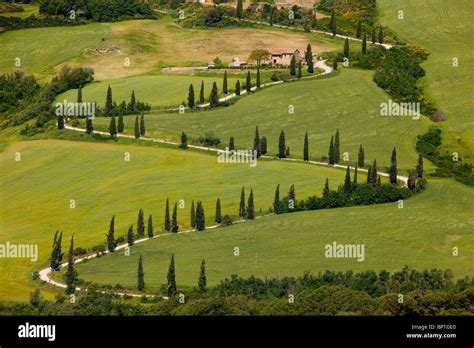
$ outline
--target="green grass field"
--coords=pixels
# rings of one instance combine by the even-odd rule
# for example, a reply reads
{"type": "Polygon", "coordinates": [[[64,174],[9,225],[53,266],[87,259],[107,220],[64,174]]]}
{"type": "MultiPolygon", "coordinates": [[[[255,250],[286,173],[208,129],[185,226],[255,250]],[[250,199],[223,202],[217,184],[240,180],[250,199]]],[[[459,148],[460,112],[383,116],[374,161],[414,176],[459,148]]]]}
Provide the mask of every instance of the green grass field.
{"type": "MultiPolygon", "coordinates": [[[[321,193],[327,176],[334,185],[343,184],[345,171],[311,165],[268,160],[260,161],[256,168],[250,168],[248,164],[218,164],[216,155],[206,154],[194,151],[152,147],[47,140],[16,143],[0,154],[0,243],[38,243],[40,258],[37,263],[16,259],[1,259],[0,299],[26,299],[33,286],[30,281],[31,273],[46,265],[54,232],[58,229],[64,230],[66,241],[74,234],[76,246],[89,247],[104,242],[111,215],[116,214],[116,236],[125,235],[130,224],[136,224],[138,209],[143,208],[146,215],[153,214],[156,233],[163,229],[166,197],[173,203],[183,199],[186,207],[178,210],[178,222],[185,228],[189,226],[189,215],[191,200],[203,200],[208,226],[213,224],[216,198],[220,197],[222,204],[222,213],[237,217],[241,188],[245,185],[248,194],[252,187],[254,191],[256,210],[266,210],[271,206],[276,185],[281,184],[282,195],[295,183],[298,198],[302,198],[321,193]],[[14,162],[15,152],[21,152],[21,162],[14,162]],[[132,159],[128,162],[124,161],[124,152],[130,152],[132,159]],[[71,198],[76,201],[76,209],[69,208],[71,198]]],[[[67,249],[67,241],[63,247],[67,249]]]]}
{"type": "MultiPolygon", "coordinates": [[[[408,117],[380,117],[380,103],[387,102],[389,97],[372,81],[372,71],[344,70],[340,75],[325,79],[301,81],[271,87],[249,96],[245,96],[234,105],[209,111],[181,114],[151,114],[146,116],[147,136],[169,138],[177,140],[183,130],[190,136],[196,138],[208,131],[213,131],[221,140],[224,145],[228,143],[230,135],[234,135],[237,148],[244,148],[252,146],[255,128],[258,124],[260,135],[267,136],[269,155],[277,154],[279,132],[283,129],[293,157],[302,158],[304,133],[309,132],[310,151],[312,158],[319,160],[323,154],[327,156],[330,138],[339,127],[341,136],[341,153],[348,151],[352,161],[356,160],[359,144],[364,144],[367,163],[375,158],[381,167],[389,165],[390,157],[393,146],[397,146],[399,167],[403,169],[411,168],[416,164],[417,156],[414,146],[416,136],[424,132],[432,122],[422,116],[419,121],[408,117]],[[288,107],[294,105],[294,114],[289,114],[288,107]]],[[[106,118],[95,118],[94,123],[96,129],[107,131],[110,119],[106,118]]],[[[134,117],[126,117],[126,133],[133,134],[134,117]]]]}
{"type": "Polygon", "coordinates": [[[130,256],[125,256],[123,251],[81,264],[77,268],[81,278],[101,284],[135,286],[138,256],[143,255],[145,280],[149,290],[156,290],[158,286],[165,283],[171,254],[175,254],[177,284],[183,286],[196,286],[201,259],[205,258],[207,282],[212,286],[232,274],[245,277],[253,275],[261,278],[275,276],[302,275],[305,270],[317,273],[326,269],[362,271],[367,269],[396,271],[407,265],[417,269],[447,268],[452,269],[457,277],[474,276],[474,238],[472,234],[474,209],[471,203],[474,198],[474,190],[448,180],[431,180],[427,191],[406,201],[402,210],[395,203],[366,207],[357,207],[296,213],[288,215],[268,216],[254,221],[225,228],[179,235],[167,235],[133,246],[130,256]],[[333,259],[324,257],[324,246],[335,242],[343,244],[365,244],[365,260],[359,263],[354,259],[333,259]],[[452,247],[459,247],[459,257],[452,256],[452,247]],[[234,247],[240,248],[240,256],[234,256],[234,247]]]}
{"type": "Polygon", "coordinates": [[[427,61],[422,65],[426,71],[426,76],[422,82],[428,96],[433,99],[440,109],[444,111],[448,120],[441,125],[448,131],[445,136],[446,144],[451,151],[459,151],[461,156],[472,163],[474,158],[474,123],[472,112],[474,108],[474,86],[472,82],[474,78],[474,51],[472,47],[472,24],[474,20],[474,2],[467,0],[428,0],[424,1],[392,0],[381,0],[377,3],[383,15],[381,21],[399,34],[403,39],[426,48],[430,51],[431,55],[427,61]],[[399,20],[396,13],[400,10],[404,10],[404,20],[399,20]],[[458,67],[453,66],[453,58],[459,59],[458,67]]]}

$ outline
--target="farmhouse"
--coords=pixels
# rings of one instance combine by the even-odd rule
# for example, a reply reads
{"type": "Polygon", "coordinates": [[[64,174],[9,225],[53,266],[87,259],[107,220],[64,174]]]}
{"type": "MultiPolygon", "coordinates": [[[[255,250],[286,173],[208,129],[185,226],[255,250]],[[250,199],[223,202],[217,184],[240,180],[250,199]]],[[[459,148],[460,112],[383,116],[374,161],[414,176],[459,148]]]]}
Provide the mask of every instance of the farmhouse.
{"type": "Polygon", "coordinates": [[[266,64],[277,65],[289,66],[292,58],[294,55],[297,63],[298,63],[300,59],[300,52],[298,49],[290,48],[286,48],[284,49],[270,49],[270,52],[271,56],[270,60],[266,60],[264,63],[266,64]]]}

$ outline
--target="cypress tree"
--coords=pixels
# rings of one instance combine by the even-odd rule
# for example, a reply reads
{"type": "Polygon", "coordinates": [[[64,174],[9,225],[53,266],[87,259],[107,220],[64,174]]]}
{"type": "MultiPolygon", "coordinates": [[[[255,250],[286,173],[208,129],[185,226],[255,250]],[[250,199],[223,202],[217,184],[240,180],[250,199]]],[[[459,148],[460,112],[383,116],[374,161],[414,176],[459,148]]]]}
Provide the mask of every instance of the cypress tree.
{"type": "Polygon", "coordinates": [[[261,87],[261,81],[260,70],[260,66],[258,66],[257,69],[256,83],[256,87],[259,88],[261,87]]]}
{"type": "Polygon", "coordinates": [[[199,201],[197,202],[196,213],[196,228],[198,231],[202,231],[205,230],[205,215],[203,206],[201,201],[199,201]]]}
{"type": "Polygon", "coordinates": [[[362,168],[364,167],[365,161],[365,154],[364,149],[362,145],[360,145],[358,155],[358,166],[362,168]]]}
{"type": "Polygon", "coordinates": [[[334,139],[332,135],[329,148],[328,159],[328,164],[332,165],[335,164],[335,158],[334,143],[334,139]]]}
{"type": "Polygon", "coordinates": [[[378,174],[377,179],[376,186],[381,186],[381,176],[379,175],[378,174]]]}
{"type": "Polygon", "coordinates": [[[251,220],[254,219],[255,219],[255,213],[254,202],[253,193],[253,189],[251,189],[250,194],[248,198],[247,211],[247,218],[251,220]]]}
{"type": "Polygon", "coordinates": [[[207,292],[206,283],[206,270],[205,261],[203,258],[201,265],[200,272],[198,280],[198,287],[200,292],[207,292]]]}
{"type": "Polygon", "coordinates": [[[77,103],[82,103],[83,100],[82,95],[82,89],[81,85],[78,89],[77,98],[77,103]]]}
{"type": "Polygon", "coordinates": [[[237,80],[235,86],[235,94],[238,96],[240,96],[241,92],[241,89],[240,82],[241,81],[237,80]]]}
{"type": "Polygon", "coordinates": [[[210,107],[215,107],[219,104],[218,91],[216,82],[214,82],[211,90],[211,94],[209,99],[210,105],[210,107]]]}
{"type": "Polygon", "coordinates": [[[237,0],[236,14],[237,18],[241,19],[242,18],[243,6],[243,0],[237,0]]]}
{"type": "Polygon", "coordinates": [[[224,72],[223,85],[223,92],[224,94],[228,94],[228,84],[227,75],[227,71],[224,72]]]}
{"type": "Polygon", "coordinates": [[[124,123],[123,114],[121,111],[118,118],[118,122],[117,129],[118,133],[123,133],[124,129],[124,123]]]}
{"type": "Polygon", "coordinates": [[[423,158],[421,154],[419,154],[418,158],[418,162],[416,168],[417,177],[420,178],[424,177],[423,176],[423,158]]]}
{"type": "Polygon", "coordinates": [[[221,207],[220,199],[218,198],[216,202],[216,209],[215,216],[215,220],[219,225],[222,222],[221,207]]]}
{"type": "Polygon", "coordinates": [[[109,126],[109,130],[110,136],[114,137],[117,133],[115,118],[115,116],[112,116],[109,126]]]}
{"type": "Polygon", "coordinates": [[[130,103],[130,110],[131,112],[135,112],[136,106],[136,100],[134,90],[132,90],[131,98],[130,103]]]}
{"type": "Polygon", "coordinates": [[[286,158],[286,151],[285,138],[284,131],[282,130],[279,137],[279,153],[278,157],[281,159],[282,158],[286,158]]]}
{"type": "Polygon", "coordinates": [[[112,90],[109,84],[107,91],[105,107],[105,113],[108,114],[113,108],[112,91],[112,90]]]}
{"type": "Polygon", "coordinates": [[[308,134],[306,131],[304,139],[304,149],[303,153],[304,161],[309,161],[309,145],[308,134]]]}
{"type": "Polygon", "coordinates": [[[169,201],[168,197],[166,201],[165,216],[165,229],[166,231],[170,231],[171,229],[170,216],[169,205],[169,201]]]}
{"type": "Polygon", "coordinates": [[[351,183],[350,170],[350,166],[348,165],[346,170],[346,174],[345,179],[343,190],[346,193],[350,193],[351,191],[351,183]]]}
{"type": "Polygon", "coordinates": [[[293,183],[290,187],[290,189],[288,194],[288,198],[290,201],[291,199],[293,203],[296,204],[296,198],[295,187],[293,183]]]}
{"type": "Polygon", "coordinates": [[[334,159],[335,163],[339,163],[340,161],[340,141],[339,130],[338,128],[335,135],[334,146],[334,159]]]}
{"type": "Polygon", "coordinates": [[[323,196],[324,198],[328,197],[330,191],[329,188],[329,184],[328,177],[325,182],[325,185],[323,191],[323,196]]]}
{"type": "Polygon", "coordinates": [[[294,55],[291,57],[290,64],[290,74],[291,76],[295,76],[296,74],[296,59],[294,55]]]}
{"type": "Polygon", "coordinates": [[[137,287],[138,291],[144,291],[145,286],[144,277],[143,264],[142,260],[142,256],[140,255],[138,264],[137,277],[137,287]]]}
{"type": "Polygon", "coordinates": [[[372,182],[372,166],[369,166],[367,174],[367,179],[366,183],[369,184],[373,183],[372,182]]]}
{"type": "Polygon", "coordinates": [[[176,202],[173,209],[172,220],[172,232],[177,233],[179,229],[179,228],[177,220],[177,204],[176,202]]]}
{"type": "Polygon", "coordinates": [[[360,39],[362,31],[362,27],[361,22],[359,19],[357,26],[357,29],[356,36],[359,40],[360,39]]]}
{"type": "Polygon", "coordinates": [[[55,271],[60,269],[61,263],[63,257],[62,248],[62,231],[60,234],[58,239],[58,232],[60,231],[56,231],[54,238],[50,260],[50,265],[51,269],[55,271]]]}
{"type": "Polygon", "coordinates": [[[246,215],[245,200],[245,194],[244,187],[242,187],[241,195],[240,199],[239,212],[239,217],[242,219],[244,219],[246,215]]]}
{"type": "Polygon", "coordinates": [[[263,155],[267,154],[267,140],[265,136],[262,136],[262,137],[260,141],[260,151],[262,155],[263,155]]]}
{"type": "Polygon", "coordinates": [[[194,109],[196,105],[195,106],[195,102],[194,89],[192,84],[189,85],[188,96],[188,106],[190,109],[194,109]]]}
{"type": "Polygon", "coordinates": [[[150,213],[149,216],[147,229],[147,233],[149,238],[153,238],[154,234],[153,229],[153,225],[152,216],[150,213]]]}
{"type": "Polygon", "coordinates": [[[364,56],[367,52],[367,41],[366,34],[365,32],[363,37],[362,44],[362,54],[364,54],[364,56]]]}
{"type": "Polygon", "coordinates": [[[394,146],[392,153],[391,160],[391,164],[389,172],[390,182],[392,184],[397,184],[397,160],[396,149],[394,146]]]}
{"type": "Polygon", "coordinates": [[[191,206],[190,216],[191,226],[194,229],[196,226],[196,213],[195,208],[194,201],[193,199],[191,206]]]}
{"type": "Polygon", "coordinates": [[[344,44],[343,53],[344,57],[349,58],[350,52],[349,46],[349,42],[348,38],[346,38],[344,44]]]}
{"type": "MultiPolygon", "coordinates": [[[[93,132],[93,126],[92,119],[90,117],[86,117],[86,133],[88,134],[92,134],[93,132]]],[[[120,126],[120,123],[119,124],[120,126]]]]}
{"type": "Polygon", "coordinates": [[[378,38],[378,42],[381,44],[383,44],[383,38],[384,36],[383,31],[383,27],[380,27],[379,30],[378,38]]]}
{"type": "Polygon", "coordinates": [[[108,249],[110,252],[114,252],[115,250],[115,245],[114,228],[114,224],[115,216],[113,216],[110,223],[109,230],[107,236],[107,245],[108,249]]]}
{"type": "Polygon", "coordinates": [[[73,237],[71,239],[68,257],[68,261],[66,275],[65,274],[67,288],[66,286],[66,294],[74,294],[76,289],[76,285],[78,276],[77,272],[74,267],[74,245],[73,247],[74,242],[73,237]]]}
{"type": "Polygon", "coordinates": [[[376,160],[374,160],[371,173],[372,177],[372,185],[375,186],[377,185],[378,174],[377,169],[377,165],[376,160]]]}
{"type": "Polygon", "coordinates": [[[276,214],[278,214],[280,211],[280,200],[279,193],[280,185],[278,184],[276,188],[275,193],[273,205],[273,209],[276,214]]]}
{"type": "Polygon", "coordinates": [[[372,29],[372,39],[371,37],[372,44],[375,44],[376,42],[376,30],[375,25],[372,29]]]}
{"type": "Polygon", "coordinates": [[[355,187],[357,184],[358,168],[358,164],[356,163],[354,171],[354,175],[353,184],[355,187]]]}
{"type": "Polygon", "coordinates": [[[139,237],[143,237],[145,233],[144,215],[143,210],[144,209],[140,209],[139,212],[137,222],[137,234],[139,237]]]}
{"type": "Polygon", "coordinates": [[[251,85],[252,87],[251,78],[250,71],[248,71],[246,79],[246,85],[245,83],[246,92],[249,93],[251,92],[251,85]]]}
{"type": "Polygon", "coordinates": [[[253,147],[254,154],[256,152],[258,159],[261,155],[260,144],[260,139],[259,134],[258,127],[257,125],[255,132],[253,147]]]}
{"type": "Polygon", "coordinates": [[[64,129],[64,117],[62,116],[58,116],[57,121],[58,128],[59,130],[64,129]]]}
{"type": "Polygon", "coordinates": [[[204,94],[205,96],[204,89],[204,82],[202,79],[200,91],[200,95],[199,100],[200,104],[204,104],[205,102],[205,98],[204,94]]]}
{"type": "Polygon", "coordinates": [[[134,240],[133,227],[133,223],[129,228],[127,233],[127,237],[128,245],[131,246],[134,244],[134,240]]]}
{"type": "Polygon", "coordinates": [[[170,265],[168,270],[167,279],[167,283],[168,297],[173,297],[177,294],[176,279],[175,273],[174,258],[174,254],[172,254],[170,265]]]}
{"type": "Polygon", "coordinates": [[[333,35],[334,37],[336,34],[337,27],[336,22],[335,11],[333,10],[331,11],[330,24],[330,28],[333,35]]]}
{"type": "Polygon", "coordinates": [[[407,184],[408,188],[413,191],[414,190],[416,189],[416,180],[417,176],[416,171],[410,169],[407,184]]]}
{"type": "Polygon", "coordinates": [[[234,139],[234,138],[232,135],[229,140],[229,151],[231,151],[235,150],[234,139]]]}
{"type": "Polygon", "coordinates": [[[301,60],[299,60],[298,65],[298,67],[297,78],[301,78],[302,76],[302,64],[301,60]]]}
{"type": "Polygon", "coordinates": [[[338,63],[336,59],[333,61],[333,69],[337,71],[338,69],[338,63]]]}
{"type": "Polygon", "coordinates": [[[187,136],[184,131],[182,131],[181,138],[181,143],[179,147],[183,149],[187,149],[188,146],[187,141],[187,136]]]}
{"type": "Polygon", "coordinates": [[[307,47],[307,49],[305,53],[305,58],[307,65],[307,69],[308,73],[312,74],[314,71],[313,56],[312,52],[312,48],[310,44],[308,44],[307,47]]]}
{"type": "Polygon", "coordinates": [[[134,131],[134,133],[135,139],[139,139],[140,137],[139,121],[139,117],[137,115],[135,118],[134,131]]]}

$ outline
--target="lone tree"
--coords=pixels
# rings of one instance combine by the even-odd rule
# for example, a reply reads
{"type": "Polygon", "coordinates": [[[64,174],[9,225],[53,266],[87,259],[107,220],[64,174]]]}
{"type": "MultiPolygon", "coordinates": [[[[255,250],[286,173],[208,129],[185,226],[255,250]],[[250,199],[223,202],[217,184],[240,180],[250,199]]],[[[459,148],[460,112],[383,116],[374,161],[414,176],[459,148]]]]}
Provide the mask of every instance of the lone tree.
{"type": "Polygon", "coordinates": [[[298,66],[297,78],[302,78],[302,61],[300,60],[299,59],[298,66]]]}
{"type": "Polygon", "coordinates": [[[382,25],[379,29],[378,38],[378,42],[381,44],[383,44],[383,40],[384,36],[383,32],[383,28],[382,25]]]}
{"type": "Polygon", "coordinates": [[[397,159],[396,148],[394,147],[392,152],[391,159],[391,164],[389,172],[390,183],[393,184],[397,184],[397,159]]]}
{"type": "Polygon", "coordinates": [[[237,80],[235,86],[235,94],[238,96],[240,96],[241,92],[241,87],[240,82],[241,81],[237,80]]]}
{"type": "Polygon", "coordinates": [[[216,209],[215,216],[215,220],[219,225],[222,221],[221,208],[221,204],[220,199],[219,197],[216,202],[216,209]]]}
{"type": "Polygon", "coordinates": [[[249,93],[251,92],[251,87],[252,87],[250,71],[248,71],[246,79],[246,85],[245,83],[246,92],[249,93]]]}
{"type": "Polygon", "coordinates": [[[172,232],[177,233],[179,229],[179,226],[177,220],[177,204],[176,202],[173,209],[172,220],[172,232]]]}
{"type": "Polygon", "coordinates": [[[312,74],[314,71],[313,56],[312,52],[312,48],[310,44],[308,44],[307,47],[305,54],[305,58],[307,65],[307,69],[308,73],[312,74]]]}
{"type": "Polygon", "coordinates": [[[423,158],[421,154],[419,154],[418,158],[418,162],[416,168],[417,176],[418,178],[422,178],[423,176],[423,158]]]}
{"type": "Polygon", "coordinates": [[[166,231],[170,231],[171,229],[170,214],[169,205],[169,201],[168,197],[166,201],[165,216],[165,229],[166,231]]]}
{"type": "Polygon", "coordinates": [[[123,133],[124,129],[124,125],[123,112],[120,112],[118,119],[117,129],[118,133],[123,133]]]}
{"type": "Polygon", "coordinates": [[[129,228],[127,234],[127,241],[129,246],[131,246],[135,243],[134,242],[133,225],[132,223],[129,228]]]}
{"type": "Polygon", "coordinates": [[[362,168],[364,167],[365,161],[365,154],[364,149],[361,143],[360,145],[358,155],[358,166],[362,168]]]}
{"type": "Polygon", "coordinates": [[[295,55],[292,55],[290,62],[290,74],[291,76],[295,76],[296,74],[296,59],[295,55]]]}
{"type": "Polygon", "coordinates": [[[154,236],[153,223],[152,219],[152,215],[150,214],[149,214],[147,230],[147,234],[149,238],[153,238],[154,236]]]}
{"type": "Polygon", "coordinates": [[[202,231],[205,230],[205,215],[203,206],[201,201],[199,201],[197,202],[196,211],[196,228],[198,231],[202,231]]]}
{"type": "Polygon", "coordinates": [[[194,109],[196,107],[195,102],[194,88],[192,84],[189,85],[188,96],[188,106],[190,109],[194,109]]]}
{"type": "Polygon", "coordinates": [[[82,88],[83,87],[79,86],[77,94],[77,103],[82,103],[83,100],[82,95],[82,88]]]}
{"type": "Polygon", "coordinates": [[[143,210],[144,209],[140,209],[138,214],[137,225],[137,234],[139,237],[143,237],[145,233],[144,215],[143,210]]]}
{"type": "Polygon", "coordinates": [[[260,151],[262,155],[263,155],[267,154],[267,140],[265,136],[262,136],[261,140],[260,138],[260,151]]]}
{"type": "Polygon", "coordinates": [[[244,219],[246,215],[245,200],[245,191],[243,186],[242,188],[240,200],[239,211],[239,217],[242,219],[244,219]]]}
{"type": "Polygon", "coordinates": [[[254,219],[255,219],[255,209],[254,204],[253,189],[251,189],[250,194],[248,198],[247,211],[247,218],[251,220],[254,219]]]}
{"type": "Polygon", "coordinates": [[[339,163],[340,161],[340,140],[339,129],[337,129],[334,140],[334,159],[335,163],[339,163]]]}
{"type": "Polygon", "coordinates": [[[348,38],[346,38],[344,44],[343,53],[344,57],[349,58],[350,53],[349,42],[348,38]]]}
{"type": "Polygon", "coordinates": [[[377,168],[377,163],[375,158],[372,166],[371,175],[372,184],[374,187],[377,186],[378,173],[377,168]]]}
{"type": "Polygon", "coordinates": [[[205,261],[203,258],[201,265],[200,272],[198,280],[198,287],[200,292],[207,292],[206,283],[206,270],[205,261]]]}
{"type": "Polygon", "coordinates": [[[194,202],[194,200],[193,199],[191,206],[190,217],[191,227],[194,229],[196,226],[196,212],[194,202]]]}
{"type": "Polygon", "coordinates": [[[137,115],[135,118],[134,131],[134,133],[135,139],[139,139],[140,137],[139,121],[139,117],[137,115]]]}
{"type": "Polygon", "coordinates": [[[187,149],[188,146],[187,141],[187,136],[184,131],[182,131],[181,138],[181,144],[178,146],[183,149],[187,149]]]}
{"type": "Polygon", "coordinates": [[[264,61],[270,59],[271,55],[271,54],[268,50],[262,49],[254,49],[251,53],[248,59],[249,63],[251,61],[255,61],[257,65],[257,67],[260,67],[262,61],[264,61]]]}
{"type": "Polygon", "coordinates": [[[241,19],[242,18],[243,6],[243,0],[239,0],[237,1],[236,14],[237,18],[241,19]]]}
{"type": "Polygon", "coordinates": [[[334,144],[334,140],[333,135],[331,138],[328,155],[328,164],[333,165],[335,164],[335,157],[334,144]]]}
{"type": "Polygon", "coordinates": [[[209,99],[210,107],[215,107],[219,104],[218,91],[216,82],[213,82],[213,86],[211,90],[210,98],[209,99]]]}
{"type": "MultiPolygon", "coordinates": [[[[93,125],[92,118],[88,117],[86,117],[86,133],[88,134],[92,134],[93,132],[93,125]]],[[[119,127],[120,125],[120,117],[119,119],[119,127]]]]}
{"type": "Polygon", "coordinates": [[[69,247],[68,259],[67,270],[65,275],[67,288],[66,286],[66,294],[74,294],[76,285],[78,278],[78,274],[74,267],[74,242],[73,237],[71,237],[70,248],[69,247]]]}
{"type": "Polygon", "coordinates": [[[304,139],[304,148],[303,153],[304,161],[309,161],[309,145],[308,134],[306,131],[304,139]]]}
{"type": "Polygon", "coordinates": [[[333,10],[331,11],[330,24],[330,28],[333,35],[334,36],[336,35],[337,27],[336,22],[335,11],[333,10]]]}
{"type": "Polygon", "coordinates": [[[285,135],[283,130],[282,129],[279,138],[279,152],[278,157],[281,158],[279,159],[286,158],[286,148],[285,139],[285,135]]]}
{"type": "Polygon", "coordinates": [[[326,178],[325,185],[323,191],[323,197],[325,198],[329,196],[330,189],[329,188],[329,182],[328,178],[326,178]]]}
{"type": "Polygon", "coordinates": [[[115,216],[113,216],[110,222],[109,229],[109,230],[107,234],[107,247],[110,252],[114,252],[116,246],[114,234],[114,226],[115,216]]]}
{"type": "Polygon", "coordinates": [[[232,136],[230,136],[229,143],[229,151],[231,151],[235,150],[234,137],[232,136]]]}
{"type": "Polygon", "coordinates": [[[256,87],[259,88],[261,87],[261,80],[260,71],[260,67],[258,67],[257,70],[256,83],[256,87]]]}
{"type": "Polygon", "coordinates": [[[132,90],[131,98],[129,108],[131,112],[135,112],[136,108],[136,100],[134,90],[132,90]]]}
{"type": "Polygon", "coordinates": [[[256,126],[255,134],[254,138],[253,149],[254,153],[256,153],[258,159],[261,155],[260,142],[260,138],[259,133],[258,126],[256,126]]]}
{"type": "Polygon", "coordinates": [[[61,263],[63,257],[62,248],[62,232],[58,235],[59,231],[56,231],[54,237],[51,255],[50,260],[50,266],[52,270],[56,271],[60,269],[61,263]]]}
{"type": "Polygon", "coordinates": [[[228,94],[228,86],[227,71],[224,72],[223,85],[223,89],[222,89],[224,94],[228,94]]]}
{"type": "Polygon", "coordinates": [[[144,277],[143,264],[142,260],[142,256],[140,255],[138,264],[137,277],[138,278],[137,283],[137,287],[138,291],[144,291],[145,286],[144,277]]]}
{"type": "Polygon", "coordinates": [[[202,80],[201,84],[200,93],[199,102],[200,104],[204,104],[205,102],[205,98],[204,94],[205,96],[204,89],[204,81],[202,80]]]}
{"type": "Polygon", "coordinates": [[[362,31],[362,27],[361,22],[359,19],[357,26],[356,36],[359,40],[360,39],[362,31]]]}
{"type": "Polygon", "coordinates": [[[278,214],[280,211],[280,193],[279,195],[280,189],[280,185],[278,184],[275,190],[274,200],[273,205],[273,209],[276,214],[278,214]]]}
{"type": "Polygon", "coordinates": [[[167,279],[167,283],[168,297],[173,297],[177,294],[176,279],[175,273],[174,258],[174,254],[172,254],[170,265],[168,270],[167,279]]]}
{"type": "Polygon", "coordinates": [[[364,56],[367,52],[367,41],[366,34],[365,32],[363,37],[362,44],[362,48],[361,50],[363,55],[364,53],[364,56]]]}
{"type": "Polygon", "coordinates": [[[346,170],[346,174],[343,188],[343,192],[346,193],[350,193],[351,191],[352,186],[351,182],[350,171],[350,165],[348,165],[346,170]]]}
{"type": "Polygon", "coordinates": [[[112,111],[113,107],[112,92],[112,90],[109,84],[107,91],[105,107],[105,113],[107,114],[112,111]]]}
{"type": "Polygon", "coordinates": [[[112,137],[116,136],[117,132],[115,117],[116,116],[112,116],[109,126],[109,132],[111,137],[112,137]]]}

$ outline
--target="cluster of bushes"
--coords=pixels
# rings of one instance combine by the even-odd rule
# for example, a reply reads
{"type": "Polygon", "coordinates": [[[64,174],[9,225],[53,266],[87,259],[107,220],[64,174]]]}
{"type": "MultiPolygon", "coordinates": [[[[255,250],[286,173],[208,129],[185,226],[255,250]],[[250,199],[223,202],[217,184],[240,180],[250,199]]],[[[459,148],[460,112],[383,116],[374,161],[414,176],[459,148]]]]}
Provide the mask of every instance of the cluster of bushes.
{"type": "Polygon", "coordinates": [[[73,20],[68,18],[62,17],[53,17],[49,16],[45,17],[38,17],[34,15],[26,18],[10,17],[0,16],[0,32],[10,30],[24,29],[31,28],[41,27],[64,26],[73,26],[87,24],[88,22],[83,19],[79,19],[73,20]]]}

